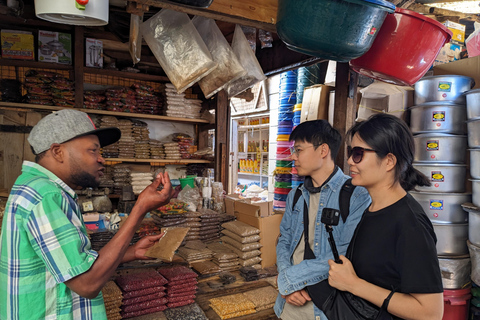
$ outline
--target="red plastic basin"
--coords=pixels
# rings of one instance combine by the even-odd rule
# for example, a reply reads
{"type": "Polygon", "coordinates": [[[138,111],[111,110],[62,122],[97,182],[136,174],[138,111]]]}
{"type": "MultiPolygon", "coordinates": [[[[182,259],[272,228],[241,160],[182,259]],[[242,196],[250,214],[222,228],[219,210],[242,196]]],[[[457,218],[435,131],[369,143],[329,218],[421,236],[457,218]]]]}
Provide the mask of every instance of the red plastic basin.
{"type": "Polygon", "coordinates": [[[453,33],[439,22],[410,10],[397,8],[394,13],[387,16],[371,48],[365,54],[358,58],[350,61],[350,65],[353,70],[363,75],[392,84],[410,86],[417,82],[430,68],[443,45],[451,39],[453,33]]]}

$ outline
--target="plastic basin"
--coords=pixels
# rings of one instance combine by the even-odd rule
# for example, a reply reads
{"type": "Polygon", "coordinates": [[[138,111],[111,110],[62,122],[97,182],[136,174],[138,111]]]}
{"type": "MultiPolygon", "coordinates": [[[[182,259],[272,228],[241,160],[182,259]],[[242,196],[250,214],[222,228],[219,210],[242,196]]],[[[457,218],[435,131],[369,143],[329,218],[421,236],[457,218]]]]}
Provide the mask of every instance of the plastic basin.
{"type": "Polygon", "coordinates": [[[349,62],[351,68],[360,74],[389,83],[405,86],[410,86],[417,82],[430,68],[443,45],[451,39],[452,33],[449,29],[440,23],[430,18],[409,10],[397,8],[395,13],[387,16],[371,48],[362,56],[349,62]]]}
{"type": "Polygon", "coordinates": [[[277,22],[276,26],[279,37],[286,44],[289,49],[310,55],[336,61],[345,62],[359,57],[370,48],[387,14],[394,12],[395,8],[393,4],[383,0],[305,0],[301,1],[295,0],[278,0],[277,22]]]}

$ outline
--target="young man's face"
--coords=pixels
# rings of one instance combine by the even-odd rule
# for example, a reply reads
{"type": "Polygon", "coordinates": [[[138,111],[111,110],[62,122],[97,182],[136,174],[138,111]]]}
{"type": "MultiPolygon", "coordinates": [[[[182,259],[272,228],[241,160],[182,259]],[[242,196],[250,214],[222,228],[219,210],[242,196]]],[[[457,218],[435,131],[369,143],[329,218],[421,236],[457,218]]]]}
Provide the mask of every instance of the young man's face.
{"type": "Polygon", "coordinates": [[[87,135],[89,136],[79,137],[68,142],[68,159],[70,171],[70,182],[77,186],[85,188],[88,187],[98,187],[100,180],[104,173],[104,160],[100,153],[100,144],[97,135],[87,135]]]}
{"type": "Polygon", "coordinates": [[[297,171],[299,176],[310,176],[316,171],[320,169],[324,163],[324,159],[321,155],[322,150],[321,146],[316,146],[311,143],[303,141],[298,141],[296,140],[294,144],[294,151],[291,156],[293,161],[295,161],[295,167],[297,171]]]}

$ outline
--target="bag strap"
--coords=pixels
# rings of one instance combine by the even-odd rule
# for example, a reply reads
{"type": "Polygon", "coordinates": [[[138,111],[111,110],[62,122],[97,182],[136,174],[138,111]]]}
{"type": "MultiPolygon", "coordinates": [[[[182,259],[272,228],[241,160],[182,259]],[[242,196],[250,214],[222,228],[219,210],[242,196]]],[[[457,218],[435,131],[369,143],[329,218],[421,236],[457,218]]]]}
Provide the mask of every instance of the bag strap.
{"type": "Polygon", "coordinates": [[[388,312],[387,310],[388,308],[389,303],[391,298],[395,292],[395,289],[392,285],[392,290],[384,301],[381,307],[381,310],[384,310],[388,312]]]}
{"type": "Polygon", "coordinates": [[[298,201],[298,200],[302,194],[301,189],[300,191],[300,187],[304,184],[302,182],[297,188],[295,193],[293,201],[291,210],[293,211],[295,206],[298,201]]]}
{"type": "Polygon", "coordinates": [[[352,179],[350,178],[344,183],[340,192],[339,199],[339,207],[341,216],[344,223],[345,223],[347,218],[349,214],[351,197],[356,187],[356,186],[352,185],[351,181],[352,179]]]}

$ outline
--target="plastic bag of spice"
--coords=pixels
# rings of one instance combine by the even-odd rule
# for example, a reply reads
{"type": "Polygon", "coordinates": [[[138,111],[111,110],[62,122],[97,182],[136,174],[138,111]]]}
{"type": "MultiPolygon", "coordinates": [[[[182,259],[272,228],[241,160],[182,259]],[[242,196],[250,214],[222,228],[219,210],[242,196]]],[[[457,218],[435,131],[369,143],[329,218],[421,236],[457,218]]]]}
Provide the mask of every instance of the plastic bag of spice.
{"type": "Polygon", "coordinates": [[[158,258],[164,261],[171,262],[173,259],[174,254],[183,241],[186,235],[190,228],[177,228],[172,227],[168,228],[162,228],[161,232],[165,233],[156,244],[149,248],[145,254],[145,256],[154,258],[158,258]]]}
{"type": "Polygon", "coordinates": [[[212,72],[217,65],[213,60],[210,52],[192,23],[187,14],[167,9],[163,9],[146,21],[142,23],[140,29],[145,40],[170,80],[179,94],[202,78],[212,72]]]}
{"type": "Polygon", "coordinates": [[[129,48],[130,53],[134,65],[140,61],[141,57],[141,50],[142,36],[140,32],[140,25],[143,21],[143,14],[139,16],[140,15],[131,14],[130,25],[129,48]]]}
{"type": "Polygon", "coordinates": [[[199,83],[200,87],[206,98],[209,98],[229,84],[231,82],[245,75],[246,71],[242,66],[237,57],[213,19],[211,19],[199,16],[195,16],[192,20],[192,22],[210,51],[214,61],[218,64],[218,67],[211,73],[200,80],[199,83]]]}

